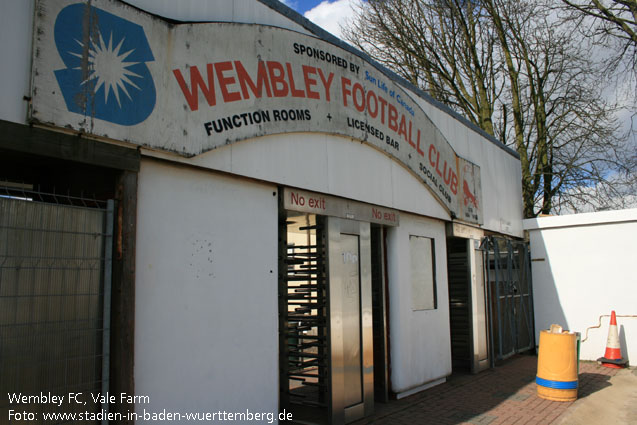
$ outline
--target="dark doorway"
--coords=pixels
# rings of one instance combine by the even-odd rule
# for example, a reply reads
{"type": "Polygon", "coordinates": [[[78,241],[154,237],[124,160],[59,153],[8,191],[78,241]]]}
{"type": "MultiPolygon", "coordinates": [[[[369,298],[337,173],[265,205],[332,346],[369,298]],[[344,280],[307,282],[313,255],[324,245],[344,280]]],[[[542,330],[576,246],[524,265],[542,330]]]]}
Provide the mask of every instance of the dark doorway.
{"type": "Polygon", "coordinates": [[[372,301],[374,376],[374,397],[376,402],[387,402],[389,398],[389,355],[387,285],[385,237],[386,231],[382,226],[371,225],[371,257],[372,279],[372,301]]]}
{"type": "Polygon", "coordinates": [[[471,368],[471,285],[471,280],[468,250],[469,239],[460,238],[447,238],[447,247],[448,278],[450,317],[451,347],[452,355],[452,368],[454,372],[459,371],[469,372],[471,368]]]}

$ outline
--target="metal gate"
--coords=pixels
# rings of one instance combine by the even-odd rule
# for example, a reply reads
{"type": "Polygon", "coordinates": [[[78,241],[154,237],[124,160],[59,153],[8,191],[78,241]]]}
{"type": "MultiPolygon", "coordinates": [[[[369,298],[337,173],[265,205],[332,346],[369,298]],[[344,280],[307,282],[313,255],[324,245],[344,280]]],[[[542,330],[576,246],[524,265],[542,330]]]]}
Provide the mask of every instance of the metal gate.
{"type": "Polygon", "coordinates": [[[282,408],[294,408],[295,417],[312,417],[316,414],[310,408],[326,409],[329,405],[328,343],[326,250],[325,235],[325,220],[321,217],[306,215],[287,215],[283,212],[280,229],[280,266],[281,274],[279,283],[280,317],[280,379],[282,408]]]}
{"type": "Polygon", "coordinates": [[[491,363],[493,367],[496,360],[503,360],[511,356],[534,348],[534,327],[532,289],[528,243],[490,236],[483,239],[481,249],[484,253],[484,267],[488,293],[490,331],[491,363]]]}
{"type": "Polygon", "coordinates": [[[58,423],[73,422],[70,417],[45,420],[45,415],[107,412],[109,406],[92,403],[90,394],[104,393],[108,390],[109,358],[111,274],[112,265],[113,201],[106,202],[4,188],[0,188],[0,395],[0,424],[24,421],[58,423]],[[27,404],[19,403],[15,395],[34,396],[27,404]],[[69,400],[69,393],[83,393],[78,400],[86,405],[69,400]],[[53,402],[51,396],[64,396],[61,403],[53,402]],[[16,418],[16,412],[24,415],[16,418]]]}

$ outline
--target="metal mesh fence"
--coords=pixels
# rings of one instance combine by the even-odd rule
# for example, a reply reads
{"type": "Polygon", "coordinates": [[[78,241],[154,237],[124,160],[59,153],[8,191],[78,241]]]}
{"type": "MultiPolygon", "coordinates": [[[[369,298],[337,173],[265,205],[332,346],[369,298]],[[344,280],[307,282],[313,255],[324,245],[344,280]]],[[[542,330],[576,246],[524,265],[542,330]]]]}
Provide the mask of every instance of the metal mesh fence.
{"type": "Polygon", "coordinates": [[[112,243],[112,205],[91,200],[28,192],[15,193],[9,190],[0,191],[0,424],[18,422],[10,419],[10,410],[34,414],[39,423],[47,413],[96,411],[102,407],[91,402],[90,395],[99,393],[108,382],[101,377],[108,374],[104,354],[108,355],[108,314],[104,317],[104,302],[110,299],[109,273],[105,273],[112,243]],[[82,400],[87,404],[69,403],[68,393],[83,393],[82,400]],[[46,398],[52,395],[65,395],[64,402],[59,405],[46,398]],[[41,396],[23,403],[16,402],[18,396],[41,396]]]}

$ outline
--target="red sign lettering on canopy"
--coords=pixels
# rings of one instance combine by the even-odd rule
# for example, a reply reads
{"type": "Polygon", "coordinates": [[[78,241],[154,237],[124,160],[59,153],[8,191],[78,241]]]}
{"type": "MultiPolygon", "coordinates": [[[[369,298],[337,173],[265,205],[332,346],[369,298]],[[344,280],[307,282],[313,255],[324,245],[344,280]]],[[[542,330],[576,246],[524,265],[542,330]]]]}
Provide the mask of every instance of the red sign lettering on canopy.
{"type": "Polygon", "coordinates": [[[167,22],[116,1],[98,0],[83,3],[67,0],[40,0],[41,7],[48,13],[36,14],[38,36],[35,41],[32,120],[192,157],[233,142],[272,134],[312,132],[328,133],[359,139],[385,152],[417,176],[455,217],[474,223],[482,223],[480,170],[478,166],[456,155],[451,146],[418,104],[418,100],[385,74],[358,56],[322,40],[292,31],[268,26],[227,23],[176,24],[167,22]]]}

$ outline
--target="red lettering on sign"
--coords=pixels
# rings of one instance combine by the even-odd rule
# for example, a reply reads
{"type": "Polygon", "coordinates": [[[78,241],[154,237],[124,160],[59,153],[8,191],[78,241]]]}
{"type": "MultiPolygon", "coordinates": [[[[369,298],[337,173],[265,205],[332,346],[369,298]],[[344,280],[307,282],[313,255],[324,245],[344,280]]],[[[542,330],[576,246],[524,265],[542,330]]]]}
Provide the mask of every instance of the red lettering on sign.
{"type": "MultiPolygon", "coordinates": [[[[419,154],[424,158],[424,151],[421,149],[420,144],[420,138],[421,132],[419,128],[417,131],[417,136],[416,149],[419,154]]],[[[411,142],[412,128],[412,124],[410,120],[409,127],[409,136],[411,142]]]]}
{"type": "Polygon", "coordinates": [[[348,95],[352,95],[351,94],[350,86],[352,81],[344,77],[341,77],[341,85],[343,101],[344,106],[347,107],[348,105],[347,99],[348,95]]]}
{"type": "Polygon", "coordinates": [[[376,209],[377,208],[372,207],[372,216],[376,219],[380,220],[382,217],[382,213],[376,209]]]}
{"type": "Polygon", "coordinates": [[[354,107],[360,112],[365,111],[365,93],[363,88],[360,83],[355,83],[353,87],[353,97],[354,107]],[[360,97],[360,102],[359,100],[360,97]]]}
{"type": "Polygon", "coordinates": [[[440,169],[440,153],[438,152],[436,152],[436,165],[435,169],[438,175],[441,177],[443,176],[442,172],[440,169]]]}
{"type": "Polygon", "coordinates": [[[272,95],[264,62],[259,60],[257,71],[257,83],[255,84],[248,74],[240,61],[235,61],[234,64],[244,100],[250,98],[250,94],[248,91],[248,85],[256,98],[261,98],[263,94],[263,89],[265,88],[268,97],[272,97],[272,95]]]}
{"type": "Polygon", "coordinates": [[[192,112],[198,110],[198,93],[200,88],[207,101],[209,106],[214,106],[216,103],[215,91],[214,89],[213,64],[207,64],[207,74],[208,84],[205,83],[197,67],[194,66],[189,68],[190,72],[190,80],[192,89],[189,89],[181,72],[178,68],[172,71],[180,87],[189,106],[192,112]]]}
{"type": "Polygon", "coordinates": [[[316,99],[320,99],[319,93],[312,90],[313,86],[317,85],[317,80],[309,76],[312,74],[316,75],[316,68],[310,66],[304,65],[302,66],[305,85],[306,93],[308,98],[316,99]]]}
{"type": "Polygon", "coordinates": [[[458,187],[458,180],[457,173],[453,169],[450,164],[447,163],[446,158],[443,162],[442,171],[440,169],[440,154],[432,143],[429,148],[429,161],[431,165],[435,168],[437,174],[442,177],[446,185],[448,185],[453,194],[456,195],[458,187]]]}
{"type": "Polygon", "coordinates": [[[291,202],[294,206],[294,204],[301,206],[304,206],[305,204],[305,199],[303,196],[293,192],[290,192],[291,196],[291,202]]]}
{"type": "Polygon", "coordinates": [[[458,177],[456,173],[453,173],[452,179],[451,180],[450,189],[454,195],[456,195],[458,190],[458,177]]]}
{"type": "Polygon", "coordinates": [[[289,92],[288,85],[285,80],[285,72],[283,66],[278,62],[272,61],[268,61],[267,64],[270,80],[274,97],[283,97],[287,96],[289,92]]]}
{"type": "Polygon", "coordinates": [[[378,115],[378,99],[374,91],[373,90],[369,90],[367,94],[367,106],[369,114],[372,118],[376,118],[378,115]],[[373,99],[373,105],[371,100],[371,99],[373,99]]]}
{"type": "Polygon", "coordinates": [[[321,69],[322,68],[317,68],[318,70],[319,76],[323,84],[325,90],[326,100],[328,103],[330,100],[330,88],[333,81],[334,73],[330,73],[327,79],[327,81],[321,69]]]}
{"type": "Polygon", "coordinates": [[[445,159],[444,164],[443,173],[445,184],[450,185],[451,181],[452,174],[452,170],[450,166],[448,164],[446,160],[445,159]]]}
{"type": "Polygon", "coordinates": [[[251,76],[246,70],[241,61],[225,61],[206,64],[207,79],[203,78],[199,69],[195,66],[189,67],[190,79],[188,84],[181,70],[175,69],[173,73],[188,105],[193,112],[199,109],[199,90],[203,93],[210,107],[216,106],[215,78],[225,103],[248,99],[252,96],[259,98],[264,97],[264,90],[267,97],[283,97],[290,96],[300,98],[320,99],[320,93],[316,89],[318,85],[318,79],[314,76],[318,74],[324,90],[325,99],[328,103],[331,99],[330,91],[334,77],[334,73],[323,74],[322,69],[306,65],[302,66],[303,84],[297,86],[291,62],[283,64],[276,61],[258,62],[256,74],[251,76]],[[234,89],[235,84],[240,87],[234,89]]]}
{"type": "MultiPolygon", "coordinates": [[[[380,119],[381,123],[386,125],[395,132],[413,147],[420,156],[424,158],[425,154],[421,146],[421,130],[415,127],[412,121],[406,115],[399,113],[396,107],[381,96],[377,94],[369,88],[365,94],[365,88],[359,83],[355,83],[352,87],[352,80],[341,76],[341,86],[344,106],[348,108],[351,100],[355,109],[359,112],[367,112],[371,118],[377,118],[380,111],[380,119]]],[[[432,152],[430,152],[430,163],[435,167],[437,162],[433,160],[432,152]]],[[[433,155],[437,154],[432,144],[431,149],[434,149],[433,155]]]]}
{"type": "Polygon", "coordinates": [[[309,201],[309,207],[312,208],[322,209],[325,210],[325,199],[323,198],[310,198],[309,201]]]}
{"type": "Polygon", "coordinates": [[[235,84],[235,80],[234,76],[225,76],[224,73],[226,71],[232,71],[233,69],[232,63],[229,61],[224,62],[219,62],[215,64],[215,69],[217,77],[223,98],[225,103],[241,100],[241,96],[239,92],[230,92],[227,85],[231,85],[235,84]]]}
{"type": "Polygon", "coordinates": [[[381,123],[384,124],[385,124],[385,109],[387,105],[387,101],[383,98],[384,97],[378,96],[378,99],[380,103],[381,107],[381,123]]]}
{"type": "Polygon", "coordinates": [[[415,148],[416,147],[414,143],[408,137],[407,133],[407,129],[405,117],[406,116],[402,115],[401,116],[398,133],[399,137],[402,134],[406,142],[407,140],[411,146],[415,148]]]}
{"type": "Polygon", "coordinates": [[[436,165],[435,161],[433,159],[433,154],[435,154],[436,150],[434,145],[432,143],[429,148],[428,155],[429,153],[429,161],[431,166],[435,167],[436,165]]]}
{"type": "Polygon", "coordinates": [[[290,63],[286,63],[287,73],[288,71],[288,76],[290,91],[293,97],[305,98],[305,92],[302,90],[296,89],[294,81],[294,78],[291,65],[290,63]]]}
{"type": "Polygon", "coordinates": [[[394,131],[398,131],[398,125],[397,121],[398,113],[396,108],[393,104],[389,104],[388,124],[389,128],[393,130],[394,131]]]}

